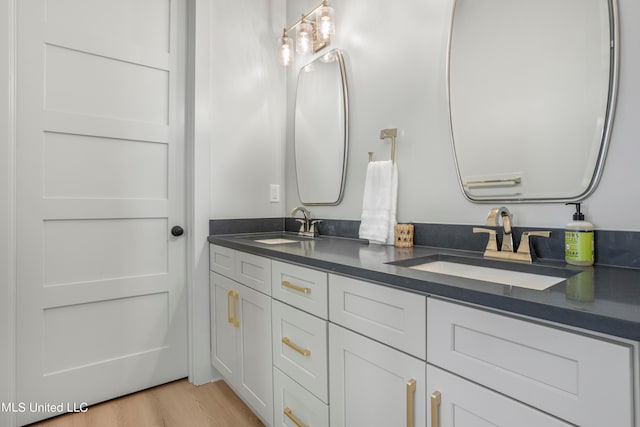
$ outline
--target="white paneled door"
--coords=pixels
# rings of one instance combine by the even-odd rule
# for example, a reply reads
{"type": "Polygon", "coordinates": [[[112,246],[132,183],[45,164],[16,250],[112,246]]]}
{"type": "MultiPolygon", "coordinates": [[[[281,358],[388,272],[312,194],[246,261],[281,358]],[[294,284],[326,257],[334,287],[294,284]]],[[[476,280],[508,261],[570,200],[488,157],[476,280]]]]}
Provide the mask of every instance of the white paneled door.
{"type": "Polygon", "coordinates": [[[185,261],[186,238],[172,235],[172,228],[185,221],[183,121],[184,89],[180,42],[184,42],[184,1],[175,0],[18,0],[17,71],[17,348],[16,397],[25,410],[17,414],[20,425],[117,396],[187,376],[187,337],[185,261]]]}

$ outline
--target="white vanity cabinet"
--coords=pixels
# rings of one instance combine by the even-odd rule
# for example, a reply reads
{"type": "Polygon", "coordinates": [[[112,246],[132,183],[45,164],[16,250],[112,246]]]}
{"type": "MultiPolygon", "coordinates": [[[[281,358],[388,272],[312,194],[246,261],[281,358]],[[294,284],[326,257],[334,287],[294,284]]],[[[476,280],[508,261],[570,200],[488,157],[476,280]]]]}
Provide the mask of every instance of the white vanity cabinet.
{"type": "Polygon", "coordinates": [[[329,427],[327,308],[327,273],[317,270],[277,261],[272,261],[272,338],[274,389],[274,426],[282,427],[301,426],[329,427]]]}
{"type": "Polygon", "coordinates": [[[437,297],[430,297],[379,284],[262,257],[211,244],[210,265],[212,363],[229,384],[268,426],[366,427],[482,427],[486,426],[521,427],[593,426],[640,427],[640,392],[638,344],[437,297]]]}
{"type": "Polygon", "coordinates": [[[329,278],[330,313],[329,346],[331,427],[387,426],[426,426],[425,389],[425,321],[426,297],[362,281],[331,274],[329,278]]]}
{"type": "Polygon", "coordinates": [[[255,289],[270,291],[270,260],[215,245],[210,246],[210,262],[211,336],[212,346],[211,361],[213,365],[223,376],[225,380],[254,411],[270,426],[273,422],[273,389],[271,347],[271,299],[269,295],[255,289]],[[262,285],[268,276],[269,287],[262,285]]]}
{"type": "MultiPolygon", "coordinates": [[[[522,425],[543,426],[564,425],[557,418],[581,427],[600,426],[634,427],[634,382],[636,377],[633,347],[629,344],[598,338],[544,324],[429,297],[427,307],[427,360],[429,367],[427,373],[428,397],[437,392],[441,393],[440,427],[472,425],[485,425],[476,421],[461,424],[460,420],[484,419],[500,426],[522,425]],[[494,412],[503,407],[506,419],[494,412]],[[525,424],[523,420],[538,420],[532,424],[525,424]],[[536,410],[554,416],[548,418],[536,410]]],[[[429,404],[429,418],[434,414],[429,404]]]]}

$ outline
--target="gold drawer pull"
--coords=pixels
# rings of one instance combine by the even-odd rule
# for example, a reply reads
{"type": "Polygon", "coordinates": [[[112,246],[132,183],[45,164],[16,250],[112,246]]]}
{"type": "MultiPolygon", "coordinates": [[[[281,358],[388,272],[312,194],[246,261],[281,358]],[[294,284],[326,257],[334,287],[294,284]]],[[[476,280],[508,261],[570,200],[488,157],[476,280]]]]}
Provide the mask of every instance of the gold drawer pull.
{"type": "Polygon", "coordinates": [[[293,414],[291,409],[287,407],[288,408],[285,408],[283,412],[285,416],[286,416],[298,427],[309,427],[309,426],[304,424],[297,419],[293,414]]]}
{"type": "Polygon", "coordinates": [[[414,396],[416,389],[416,379],[412,379],[407,382],[406,389],[406,427],[414,427],[414,410],[413,406],[414,402],[414,396]]]}
{"type": "Polygon", "coordinates": [[[233,317],[231,313],[232,311],[231,307],[234,291],[230,289],[227,293],[227,311],[228,323],[234,324],[233,323],[233,317]]]}
{"type": "Polygon", "coordinates": [[[239,322],[237,319],[237,303],[239,294],[233,290],[228,290],[227,295],[227,301],[228,323],[232,323],[234,327],[239,328],[239,322]]]}
{"type": "Polygon", "coordinates": [[[307,288],[298,286],[291,283],[287,281],[282,281],[282,286],[295,291],[300,292],[307,295],[311,293],[311,288],[307,288]]]}
{"type": "Polygon", "coordinates": [[[234,298],[233,311],[233,323],[234,327],[238,328],[240,326],[239,322],[237,318],[237,305],[239,297],[239,293],[234,291],[233,300],[234,298]]]}
{"type": "Polygon", "coordinates": [[[304,356],[310,356],[311,352],[307,349],[303,349],[290,341],[290,339],[286,337],[283,337],[281,341],[286,345],[294,350],[300,354],[304,356]]]}
{"type": "Polygon", "coordinates": [[[431,396],[430,400],[431,404],[431,427],[438,427],[439,413],[439,409],[441,402],[441,394],[439,391],[435,391],[431,396]]]}

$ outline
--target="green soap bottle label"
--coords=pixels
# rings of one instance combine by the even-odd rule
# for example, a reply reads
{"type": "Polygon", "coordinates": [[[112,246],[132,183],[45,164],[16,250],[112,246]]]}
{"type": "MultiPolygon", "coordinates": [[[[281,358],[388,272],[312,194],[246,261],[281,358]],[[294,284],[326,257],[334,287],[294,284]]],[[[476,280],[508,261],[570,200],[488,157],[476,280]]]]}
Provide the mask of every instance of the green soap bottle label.
{"type": "Polygon", "coordinates": [[[566,260],[577,261],[594,261],[594,231],[565,231],[565,256],[566,260]]]}

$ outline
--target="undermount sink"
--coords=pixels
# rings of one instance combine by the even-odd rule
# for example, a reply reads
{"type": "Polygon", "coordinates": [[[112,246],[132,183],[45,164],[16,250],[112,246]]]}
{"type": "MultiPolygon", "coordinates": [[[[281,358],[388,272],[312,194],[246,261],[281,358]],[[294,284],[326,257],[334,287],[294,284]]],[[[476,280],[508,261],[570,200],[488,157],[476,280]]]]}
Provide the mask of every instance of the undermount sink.
{"type": "Polygon", "coordinates": [[[312,241],[317,238],[309,236],[304,236],[296,233],[290,232],[275,232],[271,233],[267,233],[249,236],[244,237],[254,242],[269,245],[284,245],[312,241]]]}
{"type": "Polygon", "coordinates": [[[563,277],[556,277],[494,268],[477,266],[444,261],[435,261],[410,267],[410,268],[419,270],[472,279],[537,290],[543,290],[548,288],[567,279],[563,277]]]}
{"type": "Polygon", "coordinates": [[[544,290],[564,281],[576,272],[569,270],[518,264],[509,265],[499,260],[500,269],[496,267],[496,261],[479,260],[453,256],[437,255],[419,259],[396,262],[390,264],[407,267],[411,269],[470,279],[535,290],[544,290]],[[477,265],[478,261],[485,265],[477,265]]]}
{"type": "Polygon", "coordinates": [[[254,240],[254,242],[266,244],[270,245],[281,244],[296,243],[300,241],[301,240],[294,240],[286,238],[269,238],[265,239],[258,239],[254,240]]]}

